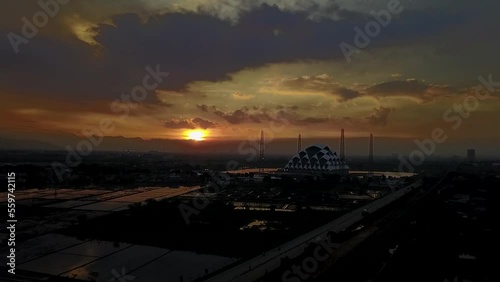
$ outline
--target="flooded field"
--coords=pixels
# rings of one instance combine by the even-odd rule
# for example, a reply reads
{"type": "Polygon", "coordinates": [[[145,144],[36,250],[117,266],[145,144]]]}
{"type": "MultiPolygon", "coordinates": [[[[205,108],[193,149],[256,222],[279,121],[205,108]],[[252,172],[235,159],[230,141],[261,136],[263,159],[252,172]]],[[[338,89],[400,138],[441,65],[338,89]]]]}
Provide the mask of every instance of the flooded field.
{"type": "Polygon", "coordinates": [[[47,234],[22,242],[23,247],[18,254],[19,269],[53,275],[95,281],[109,281],[125,275],[135,276],[140,281],[177,281],[182,276],[185,281],[191,281],[236,261],[237,259],[213,255],[203,254],[186,251],[178,251],[162,248],[116,242],[92,240],[80,240],[74,237],[55,234],[47,234]]]}

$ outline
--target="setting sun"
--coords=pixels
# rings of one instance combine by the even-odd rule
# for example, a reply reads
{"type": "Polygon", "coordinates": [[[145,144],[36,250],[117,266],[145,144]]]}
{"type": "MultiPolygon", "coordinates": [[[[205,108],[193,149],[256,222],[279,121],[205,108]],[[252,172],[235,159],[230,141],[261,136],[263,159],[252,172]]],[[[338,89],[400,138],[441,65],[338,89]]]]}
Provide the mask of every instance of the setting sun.
{"type": "Polygon", "coordinates": [[[187,139],[190,140],[199,141],[203,141],[205,137],[205,132],[201,130],[194,130],[192,131],[188,131],[187,134],[187,139]]]}

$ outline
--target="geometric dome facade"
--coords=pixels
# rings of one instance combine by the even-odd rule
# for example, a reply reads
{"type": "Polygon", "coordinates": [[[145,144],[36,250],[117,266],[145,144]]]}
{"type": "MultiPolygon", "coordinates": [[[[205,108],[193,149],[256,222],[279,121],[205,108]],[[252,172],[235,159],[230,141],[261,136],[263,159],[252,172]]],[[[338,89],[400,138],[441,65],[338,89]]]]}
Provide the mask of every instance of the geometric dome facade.
{"type": "Polygon", "coordinates": [[[345,162],[341,160],[339,156],[334,152],[332,152],[328,146],[324,145],[313,145],[301,151],[293,157],[287,164],[284,169],[286,171],[299,171],[322,172],[340,173],[345,172],[349,170],[349,168],[345,162]]]}

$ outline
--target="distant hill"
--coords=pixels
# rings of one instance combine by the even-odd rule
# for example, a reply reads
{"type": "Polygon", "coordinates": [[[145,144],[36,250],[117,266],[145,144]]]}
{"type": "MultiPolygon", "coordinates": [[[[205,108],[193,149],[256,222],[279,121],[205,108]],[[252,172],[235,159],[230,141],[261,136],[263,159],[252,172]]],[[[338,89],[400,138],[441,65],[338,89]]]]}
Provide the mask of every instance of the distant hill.
{"type": "Polygon", "coordinates": [[[35,140],[25,140],[2,138],[0,138],[0,149],[3,150],[60,150],[63,148],[56,146],[56,145],[41,141],[35,140]]]}

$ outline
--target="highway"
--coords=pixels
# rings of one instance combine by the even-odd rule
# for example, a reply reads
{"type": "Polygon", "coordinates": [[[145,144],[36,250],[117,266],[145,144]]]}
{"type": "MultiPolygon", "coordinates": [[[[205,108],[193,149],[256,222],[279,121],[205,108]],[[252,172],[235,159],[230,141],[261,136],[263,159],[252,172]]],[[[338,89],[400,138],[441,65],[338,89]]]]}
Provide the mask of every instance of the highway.
{"type": "Polygon", "coordinates": [[[318,228],[296,238],[249,260],[245,261],[238,265],[204,281],[215,282],[228,281],[235,282],[243,282],[254,281],[262,277],[273,270],[279,267],[283,258],[293,258],[301,254],[310,242],[326,240],[329,231],[340,232],[350,226],[360,221],[363,217],[363,211],[367,210],[370,214],[380,209],[398,199],[413,189],[422,185],[422,180],[420,179],[401,189],[374,201],[364,206],[354,210],[318,228]]]}

